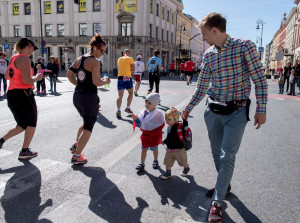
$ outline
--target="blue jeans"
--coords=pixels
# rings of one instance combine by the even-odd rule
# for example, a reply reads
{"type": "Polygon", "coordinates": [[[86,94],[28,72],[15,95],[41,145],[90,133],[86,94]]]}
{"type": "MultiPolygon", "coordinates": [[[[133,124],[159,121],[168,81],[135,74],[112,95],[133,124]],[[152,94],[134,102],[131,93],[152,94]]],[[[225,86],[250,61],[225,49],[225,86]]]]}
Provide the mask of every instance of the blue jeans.
{"type": "Polygon", "coordinates": [[[56,91],[56,83],[57,77],[55,76],[49,76],[50,82],[50,90],[53,90],[53,84],[54,86],[54,91],[56,91]]]}
{"type": "Polygon", "coordinates": [[[284,85],[280,84],[279,85],[279,93],[282,94],[283,94],[284,89],[284,85]]]}
{"type": "Polygon", "coordinates": [[[212,199],[217,201],[222,202],[224,199],[233,174],[235,163],[235,158],[240,146],[246,124],[247,124],[246,111],[246,107],[240,107],[230,115],[221,115],[213,113],[208,107],[206,110],[204,116],[206,124],[211,145],[211,149],[216,169],[218,173],[217,180],[215,187],[215,191],[212,199]]]}

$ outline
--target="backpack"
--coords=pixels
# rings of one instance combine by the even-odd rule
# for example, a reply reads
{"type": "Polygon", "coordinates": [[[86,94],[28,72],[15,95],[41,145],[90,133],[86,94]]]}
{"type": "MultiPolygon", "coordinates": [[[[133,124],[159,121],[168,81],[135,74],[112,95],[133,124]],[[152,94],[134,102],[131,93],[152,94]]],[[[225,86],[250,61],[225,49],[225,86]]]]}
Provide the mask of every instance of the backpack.
{"type": "Polygon", "coordinates": [[[184,125],[180,122],[177,127],[178,136],[180,140],[181,141],[183,142],[185,150],[187,151],[191,149],[192,147],[192,133],[191,129],[187,126],[184,127],[185,133],[183,137],[182,129],[182,125],[184,125]]]}

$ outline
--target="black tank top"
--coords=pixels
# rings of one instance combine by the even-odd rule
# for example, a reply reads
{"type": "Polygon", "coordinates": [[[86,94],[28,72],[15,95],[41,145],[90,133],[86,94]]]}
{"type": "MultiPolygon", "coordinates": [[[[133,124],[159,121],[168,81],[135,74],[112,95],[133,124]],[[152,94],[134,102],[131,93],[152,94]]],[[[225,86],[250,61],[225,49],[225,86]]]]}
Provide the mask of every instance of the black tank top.
{"type": "Polygon", "coordinates": [[[79,67],[77,70],[77,75],[76,73],[77,80],[77,84],[75,90],[76,91],[86,92],[91,93],[96,93],[97,95],[97,86],[94,85],[92,79],[92,72],[88,71],[84,68],[84,63],[85,59],[92,57],[94,56],[82,56],[81,62],[79,67]]]}

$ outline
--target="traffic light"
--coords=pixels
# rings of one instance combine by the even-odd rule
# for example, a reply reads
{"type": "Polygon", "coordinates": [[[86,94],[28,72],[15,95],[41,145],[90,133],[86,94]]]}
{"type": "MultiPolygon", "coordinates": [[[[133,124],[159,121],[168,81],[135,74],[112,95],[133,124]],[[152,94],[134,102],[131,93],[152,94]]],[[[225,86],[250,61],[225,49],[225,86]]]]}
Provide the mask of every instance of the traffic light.
{"type": "Polygon", "coordinates": [[[79,4],[79,0],[74,0],[75,5],[76,4],[79,4]]]}

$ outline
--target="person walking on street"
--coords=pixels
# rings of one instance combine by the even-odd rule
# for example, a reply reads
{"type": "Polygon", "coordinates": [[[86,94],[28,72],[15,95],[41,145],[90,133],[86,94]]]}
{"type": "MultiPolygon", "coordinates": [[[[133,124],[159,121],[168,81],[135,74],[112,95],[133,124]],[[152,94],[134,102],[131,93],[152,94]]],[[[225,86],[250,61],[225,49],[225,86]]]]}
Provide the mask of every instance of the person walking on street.
{"type": "Polygon", "coordinates": [[[290,77],[292,67],[291,66],[291,62],[289,62],[288,61],[287,66],[284,67],[284,86],[286,82],[287,83],[286,92],[290,91],[289,90],[289,84],[290,86],[289,79],[289,75],[290,77]]]}
{"type": "Polygon", "coordinates": [[[290,95],[295,96],[295,85],[296,81],[295,74],[295,70],[293,69],[291,69],[291,73],[289,77],[290,91],[290,93],[286,95],[290,95]]]}
{"type": "Polygon", "coordinates": [[[141,81],[141,79],[142,75],[145,70],[145,66],[144,62],[141,61],[142,57],[143,56],[139,55],[137,57],[137,61],[134,62],[135,68],[134,76],[136,84],[135,87],[134,95],[137,96],[138,96],[138,93],[137,93],[140,87],[141,81]]]}
{"type": "Polygon", "coordinates": [[[49,74],[50,84],[50,88],[49,92],[54,93],[52,92],[56,93],[56,84],[58,72],[59,72],[58,65],[55,61],[55,57],[54,56],[50,56],[50,61],[47,65],[47,70],[51,70],[51,72],[49,74]],[[54,88],[54,92],[53,90],[54,88]]]}
{"type": "Polygon", "coordinates": [[[79,128],[77,134],[76,141],[70,149],[73,154],[71,161],[72,164],[83,164],[87,162],[87,160],[82,153],[82,152],[90,138],[93,128],[98,116],[100,100],[97,93],[98,93],[97,86],[101,86],[105,84],[110,84],[110,78],[102,79],[100,77],[100,64],[98,59],[105,54],[106,48],[106,44],[102,37],[97,33],[92,38],[89,43],[89,47],[91,47],[91,51],[83,56],[78,57],[67,72],[67,76],[70,82],[76,86],[75,91],[73,97],[73,103],[78,112],[83,119],[83,124],[79,128]],[[76,79],[74,75],[74,74],[76,74],[76,79]]]}
{"type": "Polygon", "coordinates": [[[175,76],[175,62],[174,59],[170,65],[170,72],[169,76],[170,78],[174,78],[175,76]]]}
{"type": "Polygon", "coordinates": [[[299,96],[300,94],[300,63],[299,65],[298,60],[296,60],[295,63],[295,69],[296,83],[297,86],[299,91],[298,94],[299,96]]]}
{"type": "Polygon", "coordinates": [[[185,63],[183,60],[180,64],[180,79],[184,80],[185,76],[185,63]]]}
{"type": "Polygon", "coordinates": [[[186,73],[187,77],[187,85],[191,84],[191,82],[195,68],[196,68],[195,64],[190,57],[187,62],[185,64],[186,73]]]}
{"type": "Polygon", "coordinates": [[[154,83],[155,83],[155,92],[158,93],[159,93],[160,76],[159,73],[163,69],[162,65],[162,61],[160,57],[160,52],[159,50],[155,50],[154,52],[154,56],[149,59],[147,63],[146,69],[149,71],[149,85],[148,94],[152,92],[154,83]]]}
{"type": "Polygon", "coordinates": [[[7,88],[7,81],[5,77],[4,76],[9,63],[9,61],[5,58],[6,56],[5,52],[0,52],[0,95],[1,97],[1,84],[2,84],[1,82],[3,82],[3,86],[4,94],[6,94],[7,88]]]}
{"type": "Polygon", "coordinates": [[[9,85],[7,95],[7,103],[14,117],[17,124],[14,128],[10,129],[5,135],[0,138],[0,149],[1,149],[5,141],[25,131],[23,145],[21,150],[19,154],[19,159],[26,159],[35,157],[39,154],[37,152],[33,152],[29,147],[35,132],[37,123],[37,108],[36,103],[33,92],[34,86],[34,82],[38,81],[42,79],[42,75],[40,73],[33,77],[33,71],[31,67],[31,60],[29,57],[32,55],[33,51],[38,49],[33,42],[33,41],[27,38],[21,38],[15,45],[15,50],[18,54],[13,55],[11,59],[8,67],[5,74],[5,78],[9,80],[9,85]]]}
{"type": "Polygon", "coordinates": [[[116,115],[118,119],[122,119],[121,112],[121,108],[122,100],[124,93],[125,88],[128,91],[127,106],[125,110],[124,111],[130,114],[132,114],[133,113],[130,107],[133,97],[133,84],[131,75],[134,74],[135,70],[134,60],[131,56],[131,51],[127,48],[124,52],[124,56],[119,58],[117,63],[118,69],[118,93],[117,106],[117,110],[116,115]]]}
{"type": "Polygon", "coordinates": [[[194,95],[183,111],[182,118],[187,119],[190,113],[197,104],[208,94],[208,106],[205,111],[204,116],[212,151],[213,158],[218,175],[215,187],[207,192],[206,197],[212,197],[212,204],[209,216],[209,222],[222,222],[222,203],[226,195],[231,189],[230,183],[234,169],[235,158],[240,146],[245,127],[249,118],[249,114],[251,83],[250,78],[255,86],[255,93],[257,101],[256,113],[254,117],[254,124],[258,130],[266,121],[266,108],[268,93],[268,88],[267,84],[260,61],[258,57],[255,44],[249,40],[235,39],[230,37],[226,32],[226,20],[222,15],[215,13],[210,13],[203,18],[200,23],[200,28],[203,35],[203,40],[207,41],[211,46],[205,53],[203,57],[202,68],[194,95]],[[237,66],[236,61],[241,61],[237,66]]]}

